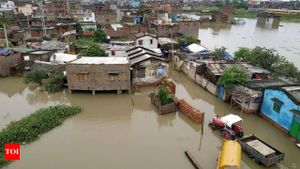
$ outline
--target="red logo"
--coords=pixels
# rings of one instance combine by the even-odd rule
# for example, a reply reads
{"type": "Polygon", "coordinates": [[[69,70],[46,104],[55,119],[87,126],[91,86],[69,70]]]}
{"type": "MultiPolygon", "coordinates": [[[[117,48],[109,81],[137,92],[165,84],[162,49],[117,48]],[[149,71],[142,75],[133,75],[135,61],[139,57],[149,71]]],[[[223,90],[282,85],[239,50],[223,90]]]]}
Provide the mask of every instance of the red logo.
{"type": "Polygon", "coordinates": [[[5,144],[4,147],[4,159],[7,160],[20,160],[20,144],[5,144]]]}

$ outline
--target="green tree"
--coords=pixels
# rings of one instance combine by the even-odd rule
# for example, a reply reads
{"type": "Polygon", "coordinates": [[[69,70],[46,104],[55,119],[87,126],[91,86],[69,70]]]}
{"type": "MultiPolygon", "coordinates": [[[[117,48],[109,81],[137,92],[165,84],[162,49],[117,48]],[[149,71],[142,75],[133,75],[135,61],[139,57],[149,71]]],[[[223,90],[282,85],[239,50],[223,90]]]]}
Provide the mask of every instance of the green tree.
{"type": "Polygon", "coordinates": [[[94,44],[93,39],[89,38],[80,38],[75,40],[74,39],[73,44],[78,48],[87,48],[91,45],[94,44]]]}
{"type": "Polygon", "coordinates": [[[226,50],[226,47],[223,46],[219,48],[215,48],[213,54],[217,59],[221,59],[224,58],[226,50]]]}
{"type": "Polygon", "coordinates": [[[107,42],[107,36],[105,32],[101,29],[99,29],[94,33],[93,38],[95,42],[102,43],[107,42]]]}
{"type": "Polygon", "coordinates": [[[182,46],[187,46],[194,43],[199,43],[199,40],[196,38],[192,36],[183,36],[179,38],[178,41],[179,45],[182,46]]]}
{"type": "Polygon", "coordinates": [[[233,87],[234,85],[239,84],[244,84],[248,79],[248,75],[246,70],[238,67],[233,67],[229,68],[226,68],[223,75],[220,77],[217,84],[224,87],[225,89],[229,89],[233,87]]]}
{"type": "Polygon", "coordinates": [[[241,48],[237,51],[234,52],[235,60],[238,61],[249,61],[248,58],[250,57],[251,53],[251,49],[243,47],[241,48]]]}
{"type": "Polygon", "coordinates": [[[89,46],[88,48],[83,50],[80,52],[80,56],[93,56],[97,57],[98,56],[108,56],[105,51],[105,50],[100,47],[99,44],[95,43],[94,43],[90,45],[89,46]]]}
{"type": "Polygon", "coordinates": [[[75,26],[76,32],[79,33],[77,32],[82,32],[83,30],[81,25],[78,21],[75,26]]]}
{"type": "Polygon", "coordinates": [[[63,88],[64,82],[64,77],[63,72],[57,72],[52,74],[51,74],[44,85],[45,90],[50,93],[54,93],[59,91],[63,88]]]}
{"type": "Polygon", "coordinates": [[[26,84],[32,82],[36,83],[40,85],[42,85],[42,81],[47,78],[47,73],[43,70],[38,69],[28,72],[27,71],[24,75],[24,81],[26,84]]]}

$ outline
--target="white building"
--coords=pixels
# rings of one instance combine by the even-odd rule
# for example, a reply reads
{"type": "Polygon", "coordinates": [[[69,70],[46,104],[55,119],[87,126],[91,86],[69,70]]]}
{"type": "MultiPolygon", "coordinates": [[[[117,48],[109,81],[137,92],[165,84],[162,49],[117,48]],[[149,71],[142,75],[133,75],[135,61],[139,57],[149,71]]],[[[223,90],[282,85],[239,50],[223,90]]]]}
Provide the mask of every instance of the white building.
{"type": "Polygon", "coordinates": [[[154,49],[158,48],[158,41],[156,35],[154,35],[146,33],[141,33],[136,35],[135,44],[136,47],[140,47],[139,46],[150,49],[154,49]]]}

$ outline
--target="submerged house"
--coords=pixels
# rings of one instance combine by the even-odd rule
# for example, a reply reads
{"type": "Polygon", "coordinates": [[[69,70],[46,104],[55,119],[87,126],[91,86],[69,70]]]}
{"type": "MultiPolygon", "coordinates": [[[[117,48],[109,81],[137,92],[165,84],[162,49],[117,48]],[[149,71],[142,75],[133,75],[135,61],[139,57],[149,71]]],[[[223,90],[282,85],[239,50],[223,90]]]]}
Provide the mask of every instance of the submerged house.
{"type": "Polygon", "coordinates": [[[281,129],[285,132],[290,134],[295,140],[300,141],[300,85],[294,86],[289,86],[273,88],[269,88],[264,91],[264,97],[262,105],[260,110],[263,117],[281,129]]]}
{"type": "Polygon", "coordinates": [[[247,113],[255,113],[259,112],[260,107],[262,103],[264,91],[266,88],[283,86],[292,84],[292,83],[278,79],[269,79],[265,80],[252,80],[242,85],[237,85],[232,89],[230,91],[231,99],[230,97],[230,102],[232,106],[238,106],[241,110],[242,112],[247,113]]]}
{"type": "Polygon", "coordinates": [[[83,57],[76,60],[66,65],[66,69],[68,84],[69,89],[70,93],[75,90],[92,91],[94,96],[96,91],[107,91],[116,90],[120,95],[124,89],[125,90],[130,91],[130,66],[127,58],[119,57],[83,57]]]}
{"type": "Polygon", "coordinates": [[[169,75],[169,64],[158,54],[151,50],[145,48],[139,47],[138,47],[128,50],[127,51],[127,55],[129,62],[131,66],[131,76],[132,84],[135,86],[145,86],[157,84],[164,77],[169,75]]]}
{"type": "Polygon", "coordinates": [[[0,76],[9,76],[17,72],[18,66],[20,66],[23,62],[23,61],[21,53],[15,51],[11,49],[4,48],[0,48],[0,76]]]}

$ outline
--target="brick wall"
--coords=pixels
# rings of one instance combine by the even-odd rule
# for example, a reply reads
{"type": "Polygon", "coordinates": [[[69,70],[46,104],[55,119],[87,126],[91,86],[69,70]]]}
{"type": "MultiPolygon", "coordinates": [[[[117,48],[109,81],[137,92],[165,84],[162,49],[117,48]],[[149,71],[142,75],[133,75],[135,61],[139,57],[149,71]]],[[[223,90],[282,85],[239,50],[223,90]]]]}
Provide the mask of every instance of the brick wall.
{"type": "Polygon", "coordinates": [[[204,114],[187,103],[185,100],[182,99],[178,101],[178,107],[180,112],[181,112],[191,119],[195,122],[197,123],[201,123],[203,122],[204,114]]]}

